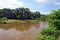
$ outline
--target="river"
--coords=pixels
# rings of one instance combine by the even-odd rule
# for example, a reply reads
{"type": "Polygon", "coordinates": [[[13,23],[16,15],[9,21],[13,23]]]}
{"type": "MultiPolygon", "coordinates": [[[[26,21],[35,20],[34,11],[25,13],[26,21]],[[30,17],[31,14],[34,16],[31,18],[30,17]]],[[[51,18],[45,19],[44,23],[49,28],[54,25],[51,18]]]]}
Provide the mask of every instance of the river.
{"type": "Polygon", "coordinates": [[[28,21],[24,23],[14,23],[4,24],[0,24],[0,40],[35,40],[35,36],[38,34],[41,29],[46,28],[48,27],[48,23],[43,21],[41,23],[40,21],[36,22],[30,22],[28,21]]]}

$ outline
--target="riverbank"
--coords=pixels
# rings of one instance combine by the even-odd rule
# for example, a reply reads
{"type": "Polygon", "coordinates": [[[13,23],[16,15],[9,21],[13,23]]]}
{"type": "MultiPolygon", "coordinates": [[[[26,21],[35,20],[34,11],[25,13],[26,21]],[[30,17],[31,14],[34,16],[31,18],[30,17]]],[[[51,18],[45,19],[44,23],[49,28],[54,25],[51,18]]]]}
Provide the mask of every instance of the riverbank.
{"type": "Polygon", "coordinates": [[[29,22],[33,22],[44,21],[42,20],[36,20],[38,19],[34,20],[22,20],[10,19],[2,19],[0,23],[0,24],[3,23],[7,24],[8,23],[22,23],[29,22]]]}
{"type": "Polygon", "coordinates": [[[17,20],[13,19],[9,19],[5,22],[8,23],[25,23],[26,21],[31,22],[36,22],[41,20],[17,20]]]}

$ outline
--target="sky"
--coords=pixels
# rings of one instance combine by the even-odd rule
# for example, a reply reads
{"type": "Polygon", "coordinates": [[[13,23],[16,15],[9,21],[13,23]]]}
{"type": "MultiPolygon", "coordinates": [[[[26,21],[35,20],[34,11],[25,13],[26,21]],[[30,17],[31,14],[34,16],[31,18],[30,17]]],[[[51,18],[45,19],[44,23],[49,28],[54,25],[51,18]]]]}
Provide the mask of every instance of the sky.
{"type": "Polygon", "coordinates": [[[38,11],[42,14],[49,14],[50,12],[50,11],[58,9],[60,9],[60,0],[0,0],[0,9],[5,8],[9,8],[13,9],[21,7],[28,8],[32,11],[35,12],[33,11],[38,11]]]}

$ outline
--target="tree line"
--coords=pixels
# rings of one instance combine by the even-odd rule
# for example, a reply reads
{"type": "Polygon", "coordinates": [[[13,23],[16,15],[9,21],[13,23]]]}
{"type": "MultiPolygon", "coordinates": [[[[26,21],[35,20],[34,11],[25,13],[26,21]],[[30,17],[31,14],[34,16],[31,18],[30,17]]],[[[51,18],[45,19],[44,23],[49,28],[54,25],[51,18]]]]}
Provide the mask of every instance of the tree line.
{"type": "Polygon", "coordinates": [[[0,9],[0,18],[1,18],[14,19],[25,20],[29,20],[30,18],[30,20],[34,19],[42,17],[41,16],[41,15],[39,11],[33,12],[29,10],[31,9],[27,8],[15,8],[15,9],[3,8],[4,9],[0,9]]]}

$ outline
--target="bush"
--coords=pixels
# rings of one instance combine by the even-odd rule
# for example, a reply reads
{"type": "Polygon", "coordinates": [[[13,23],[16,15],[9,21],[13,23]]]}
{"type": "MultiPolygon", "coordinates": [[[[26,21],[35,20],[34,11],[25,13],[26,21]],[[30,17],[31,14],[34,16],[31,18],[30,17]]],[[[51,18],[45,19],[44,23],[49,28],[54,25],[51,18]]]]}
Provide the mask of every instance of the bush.
{"type": "Polygon", "coordinates": [[[59,30],[56,30],[56,28],[52,27],[51,28],[43,29],[40,33],[38,37],[37,36],[36,40],[57,40],[59,36],[59,30]]]}
{"type": "Polygon", "coordinates": [[[60,30],[60,20],[53,20],[55,21],[51,20],[53,21],[50,20],[49,22],[49,26],[52,27],[54,27],[58,30],[60,30]]]}
{"type": "Polygon", "coordinates": [[[0,18],[0,24],[5,23],[5,20],[4,20],[0,18]]]}
{"type": "Polygon", "coordinates": [[[59,31],[60,29],[60,20],[55,20],[54,23],[54,27],[56,27],[59,31]]]}

